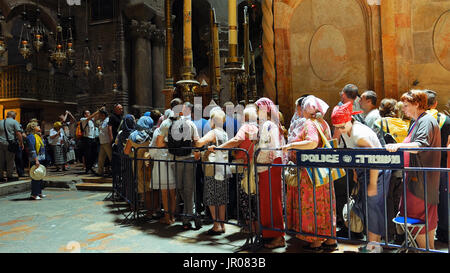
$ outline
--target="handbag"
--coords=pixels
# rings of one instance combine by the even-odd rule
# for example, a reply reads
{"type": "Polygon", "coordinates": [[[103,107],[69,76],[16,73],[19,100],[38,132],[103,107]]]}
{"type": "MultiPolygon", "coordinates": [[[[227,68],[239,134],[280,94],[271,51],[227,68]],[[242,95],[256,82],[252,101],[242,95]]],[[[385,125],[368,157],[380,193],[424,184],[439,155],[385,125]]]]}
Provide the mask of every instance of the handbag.
{"type": "Polygon", "coordinates": [[[343,217],[345,226],[350,229],[351,232],[359,233],[363,232],[364,226],[362,219],[352,210],[354,205],[355,205],[356,200],[352,197],[350,197],[347,203],[344,205],[342,213],[343,213],[343,217]],[[350,211],[350,228],[348,225],[349,220],[348,217],[348,211],[350,211]],[[348,206],[350,208],[347,208],[347,204],[348,206]]]}
{"type": "Polygon", "coordinates": [[[12,140],[9,140],[9,136],[7,131],[6,128],[6,120],[5,118],[3,125],[4,123],[4,129],[6,138],[8,143],[8,148],[7,146],[8,151],[15,154],[16,153],[20,151],[20,147],[19,144],[16,139],[12,140]]]}
{"type": "MultiPolygon", "coordinates": [[[[330,173],[331,175],[332,182],[346,175],[345,169],[340,168],[306,168],[309,177],[314,184],[318,187],[328,184],[330,181],[330,173]]],[[[320,135],[323,142],[323,147],[331,149],[337,147],[337,140],[333,139],[331,143],[333,143],[333,147],[325,136],[316,120],[314,120],[313,123],[317,129],[320,135]]]]}
{"type": "MultiPolygon", "coordinates": [[[[244,176],[242,180],[241,181],[241,186],[244,192],[248,194],[256,194],[256,188],[255,173],[255,169],[254,160],[252,160],[249,165],[250,170],[246,169],[244,169],[244,176]]],[[[252,141],[252,145],[254,146],[256,142],[252,141]]],[[[251,150],[251,149],[252,148],[248,149],[251,150]]]]}
{"type": "MultiPolygon", "coordinates": [[[[229,165],[217,164],[205,164],[205,176],[210,176],[208,177],[214,176],[215,179],[221,181],[225,180],[227,177],[231,176],[231,169],[229,165]]],[[[219,151],[213,152],[205,151],[202,156],[202,161],[207,162],[228,163],[228,151],[219,151]]],[[[218,137],[216,132],[216,142],[215,140],[216,145],[220,145],[218,137]]]]}
{"type": "MultiPolygon", "coordinates": [[[[287,167],[284,170],[285,182],[288,186],[297,187],[298,185],[299,178],[298,177],[297,167],[295,165],[292,161],[289,161],[288,165],[292,165],[287,167]]],[[[300,179],[301,181],[301,176],[300,179]]]]}

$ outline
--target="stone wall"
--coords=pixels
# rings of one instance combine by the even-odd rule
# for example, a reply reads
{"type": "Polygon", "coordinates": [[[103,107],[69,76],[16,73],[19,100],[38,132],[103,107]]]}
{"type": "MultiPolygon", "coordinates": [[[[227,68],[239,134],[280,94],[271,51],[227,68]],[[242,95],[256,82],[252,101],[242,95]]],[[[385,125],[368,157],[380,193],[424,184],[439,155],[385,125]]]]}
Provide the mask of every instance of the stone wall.
{"type": "Polygon", "coordinates": [[[450,43],[448,38],[450,34],[450,26],[447,19],[450,18],[450,2],[434,0],[414,0],[410,1],[398,0],[381,1],[371,0],[347,0],[337,1],[315,0],[274,0],[276,69],[277,73],[278,100],[282,109],[289,109],[287,117],[293,114],[295,100],[303,94],[313,94],[324,99],[332,107],[340,101],[339,92],[347,83],[355,83],[359,88],[361,93],[366,90],[375,90],[380,98],[388,97],[399,98],[403,92],[413,88],[428,88],[438,92],[441,110],[450,97],[450,43]]]}

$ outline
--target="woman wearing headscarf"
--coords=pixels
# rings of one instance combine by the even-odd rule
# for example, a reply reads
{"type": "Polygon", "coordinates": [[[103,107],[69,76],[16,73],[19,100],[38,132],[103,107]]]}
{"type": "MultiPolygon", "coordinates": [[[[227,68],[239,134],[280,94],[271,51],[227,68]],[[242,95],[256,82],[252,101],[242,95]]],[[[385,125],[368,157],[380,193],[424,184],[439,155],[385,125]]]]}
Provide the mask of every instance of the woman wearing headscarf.
{"type": "MultiPolygon", "coordinates": [[[[299,232],[314,234],[316,229],[318,235],[327,236],[335,236],[336,232],[336,208],[333,182],[317,187],[312,182],[305,169],[301,169],[300,182],[299,186],[287,186],[287,217],[288,225],[293,229],[299,232]],[[330,205],[332,201],[332,205],[333,217],[331,217],[330,205]],[[300,213],[302,226],[300,228],[299,210],[301,209],[300,213]],[[299,206],[299,193],[301,197],[301,203],[299,206]],[[330,196],[330,187],[331,191],[332,196],[330,196]],[[315,191],[315,201],[314,198],[314,189],[315,191]]],[[[283,147],[283,151],[288,151],[294,149],[300,150],[309,149],[316,149],[324,146],[324,142],[321,136],[320,130],[329,141],[331,138],[331,131],[329,126],[323,118],[329,107],[324,101],[312,95],[311,95],[302,100],[301,106],[302,116],[306,119],[295,140],[291,143],[283,147]]],[[[324,249],[333,251],[337,248],[336,240],[320,238],[311,236],[301,235],[297,235],[298,238],[311,243],[303,249],[316,252],[322,252],[324,249]]]]}
{"type": "MultiPolygon", "coordinates": [[[[160,189],[161,191],[162,204],[165,213],[163,218],[159,219],[161,223],[170,225],[175,222],[176,195],[175,188],[176,190],[175,173],[175,163],[173,162],[157,161],[160,160],[172,160],[168,153],[168,149],[152,149],[150,148],[147,156],[154,160],[152,172],[151,187],[153,189],[160,189]]],[[[160,134],[161,136],[161,131],[159,127],[160,123],[164,120],[174,116],[174,112],[170,109],[167,109],[164,114],[159,120],[157,127],[154,131],[150,147],[157,147],[157,139],[160,134]]]]}
{"type": "Polygon", "coordinates": [[[129,136],[134,131],[136,126],[136,122],[134,116],[129,114],[127,114],[124,118],[124,119],[122,123],[121,128],[116,138],[116,139],[115,143],[116,147],[113,151],[123,152],[125,146],[129,136]]]}
{"type": "MultiPolygon", "coordinates": [[[[281,173],[282,167],[257,166],[260,201],[260,215],[261,223],[264,228],[262,232],[263,239],[271,239],[264,246],[271,249],[285,246],[284,232],[275,231],[272,229],[279,229],[283,230],[283,224],[281,173]]],[[[259,132],[259,148],[280,149],[285,143],[282,127],[280,123],[278,107],[268,98],[260,98],[255,104],[257,107],[260,125],[259,132]]],[[[281,151],[269,150],[261,150],[256,160],[258,164],[281,164],[283,155],[281,151]]]]}
{"type": "MultiPolygon", "coordinates": [[[[153,122],[152,118],[148,116],[142,116],[138,121],[136,125],[136,130],[130,133],[124,149],[124,154],[137,159],[137,174],[138,192],[141,196],[141,201],[143,198],[147,211],[147,216],[151,217],[159,205],[158,192],[156,191],[152,191],[150,187],[151,173],[151,168],[144,165],[145,154],[149,149],[137,149],[142,147],[149,147],[150,141],[151,143],[153,122]],[[137,152],[133,151],[137,150],[137,152]]],[[[127,121],[123,123],[127,126],[127,121]]]]}
{"type": "MultiPolygon", "coordinates": [[[[352,210],[365,222],[367,218],[367,223],[364,223],[368,230],[367,238],[369,242],[375,242],[359,248],[359,252],[380,252],[382,248],[377,247],[377,243],[381,242],[381,237],[386,234],[385,225],[386,211],[384,205],[384,197],[387,193],[389,188],[391,174],[391,170],[382,170],[370,169],[369,171],[362,169],[355,170],[359,186],[359,190],[352,210]],[[366,180],[368,182],[366,187],[366,180]]],[[[350,101],[345,104],[334,108],[331,117],[332,122],[337,131],[338,129],[341,137],[340,147],[344,148],[382,148],[381,144],[375,132],[369,127],[352,118],[361,112],[353,112],[353,105],[350,101]]]]}

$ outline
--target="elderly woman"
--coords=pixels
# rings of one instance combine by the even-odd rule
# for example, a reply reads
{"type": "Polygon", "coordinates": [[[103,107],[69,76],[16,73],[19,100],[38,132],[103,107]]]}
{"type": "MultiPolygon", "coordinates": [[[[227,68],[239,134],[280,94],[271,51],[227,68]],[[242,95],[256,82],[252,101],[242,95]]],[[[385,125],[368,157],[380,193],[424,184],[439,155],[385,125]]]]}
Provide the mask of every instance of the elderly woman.
{"type": "Polygon", "coordinates": [[[66,161],[66,153],[64,148],[65,144],[67,149],[67,142],[68,142],[63,129],[62,127],[62,123],[60,122],[55,122],[52,129],[50,129],[49,136],[50,137],[49,142],[52,148],[53,153],[54,163],[56,167],[56,171],[60,171],[60,167],[63,171],[66,171],[65,167],[66,161]]]}
{"type": "MultiPolygon", "coordinates": [[[[41,129],[37,122],[31,122],[26,126],[28,148],[29,158],[29,162],[37,167],[41,164],[45,165],[45,146],[43,141],[41,137],[41,129]]],[[[42,180],[37,180],[31,179],[31,194],[30,198],[34,200],[40,200],[46,196],[42,194],[42,180]]]]}
{"type": "MultiPolygon", "coordinates": [[[[175,175],[175,162],[154,161],[152,172],[151,187],[153,189],[160,189],[161,191],[162,203],[164,211],[164,217],[160,219],[160,223],[170,225],[175,222],[176,196],[175,188],[176,190],[175,175]]],[[[167,149],[149,149],[149,156],[154,160],[171,160],[167,149]]],[[[156,129],[155,129],[150,147],[157,147],[157,138],[162,134],[158,125],[156,129]]],[[[174,112],[168,108],[164,113],[163,120],[174,116],[174,112]]],[[[160,118],[158,122],[159,124],[162,122],[160,118]]]]}
{"type": "MultiPolygon", "coordinates": [[[[212,228],[208,231],[208,235],[219,235],[225,232],[225,225],[224,225],[226,210],[226,206],[228,202],[228,186],[229,178],[231,175],[229,168],[224,168],[224,165],[219,165],[207,164],[205,167],[205,173],[204,192],[203,194],[205,206],[209,206],[210,212],[214,223],[212,228]]],[[[196,147],[202,147],[209,144],[219,146],[228,141],[228,136],[223,127],[227,115],[221,110],[216,110],[211,113],[210,122],[212,130],[196,142],[196,147]]],[[[224,152],[216,151],[216,162],[226,162],[228,158],[224,152]],[[222,155],[222,160],[218,159],[219,155],[222,155]]],[[[206,157],[210,156],[210,151],[206,151],[204,155],[206,157]]]]}
{"type": "Polygon", "coordinates": [[[125,146],[124,151],[124,155],[135,156],[139,159],[137,163],[137,171],[138,193],[143,197],[147,210],[147,216],[151,217],[159,203],[158,192],[152,191],[150,187],[151,169],[144,165],[145,153],[149,151],[147,149],[137,149],[142,147],[149,147],[152,135],[151,130],[153,126],[153,121],[151,117],[147,116],[143,116],[138,121],[136,125],[136,130],[130,134],[125,146]],[[133,153],[132,148],[139,150],[133,153]]]}
{"type": "MultiPolygon", "coordinates": [[[[437,211],[439,196],[439,172],[406,172],[406,188],[407,186],[406,201],[407,217],[419,219],[425,222],[425,205],[428,209],[428,241],[430,249],[434,249],[434,237],[438,222],[437,211]],[[427,192],[424,191],[424,176],[426,174],[427,192]],[[427,203],[425,203],[425,193],[427,196],[427,203]]],[[[390,144],[386,146],[387,151],[394,152],[401,148],[441,147],[441,139],[439,126],[435,118],[426,112],[427,106],[427,96],[425,92],[421,90],[412,90],[402,95],[401,100],[404,105],[404,110],[406,115],[412,118],[414,122],[410,128],[407,137],[402,143],[390,144]]],[[[441,152],[425,151],[408,151],[404,153],[405,155],[405,167],[433,167],[438,168],[440,165],[441,152]]],[[[417,242],[420,248],[426,248],[426,231],[424,228],[417,237],[417,242]]],[[[400,215],[404,214],[404,195],[400,203],[400,215]]]]}
{"type": "MultiPolygon", "coordinates": [[[[248,154],[242,151],[235,152],[234,156],[236,163],[243,164],[248,164],[253,160],[253,156],[255,149],[255,145],[257,141],[258,129],[257,118],[257,111],[255,105],[251,104],[244,109],[243,113],[245,121],[242,125],[237,133],[233,138],[217,147],[220,148],[240,148],[246,150],[248,154]]],[[[253,224],[252,231],[256,231],[257,226],[256,215],[256,196],[250,192],[248,193],[241,187],[239,187],[239,212],[245,220],[247,225],[253,224]]],[[[248,171],[247,167],[237,166],[237,182],[239,186],[244,178],[244,173],[248,171]]],[[[215,145],[208,146],[210,151],[214,151],[215,145]]],[[[248,228],[243,228],[243,232],[249,232],[248,228]]],[[[210,112],[213,112],[217,109],[214,109],[210,112]]]]}
{"type": "Polygon", "coordinates": [[[291,121],[288,132],[288,143],[290,143],[294,141],[297,137],[301,130],[302,126],[306,120],[303,116],[301,108],[301,105],[303,101],[308,95],[304,95],[302,96],[296,100],[296,111],[291,121]]]}
{"type": "MultiPolygon", "coordinates": [[[[262,233],[263,239],[268,239],[271,241],[263,246],[271,249],[285,246],[284,232],[272,230],[277,229],[283,230],[283,225],[281,173],[282,167],[257,166],[260,201],[260,218],[262,226],[266,228],[262,233]]],[[[262,98],[255,102],[257,107],[260,125],[259,132],[259,140],[258,144],[259,148],[280,149],[285,143],[282,127],[280,123],[278,107],[268,98],[262,98]]],[[[281,151],[267,150],[261,150],[257,158],[257,164],[282,164],[282,159],[283,155],[281,151]]]]}
{"type": "MultiPolygon", "coordinates": [[[[314,186],[305,169],[301,169],[300,186],[288,186],[287,193],[288,203],[293,206],[288,206],[287,213],[293,229],[307,233],[315,234],[315,221],[317,221],[317,234],[325,236],[335,236],[336,232],[336,209],[333,183],[326,184],[315,189],[316,207],[314,211],[314,186]],[[333,218],[331,218],[331,212],[329,207],[333,199],[333,218]],[[301,207],[302,226],[300,228],[299,213],[301,207]],[[301,206],[298,205],[299,194],[302,196],[301,201],[301,206]],[[332,195],[330,197],[330,186],[332,195]],[[333,233],[331,231],[333,226],[333,233]]],[[[327,139],[331,139],[331,129],[323,118],[329,106],[322,100],[311,95],[302,100],[301,106],[303,115],[306,119],[295,141],[283,147],[283,151],[295,149],[313,149],[324,146],[324,142],[319,131],[320,129],[327,139]]],[[[309,251],[320,252],[324,249],[331,250],[335,250],[337,246],[336,240],[301,235],[297,235],[298,238],[311,243],[304,249],[309,251]]]]}

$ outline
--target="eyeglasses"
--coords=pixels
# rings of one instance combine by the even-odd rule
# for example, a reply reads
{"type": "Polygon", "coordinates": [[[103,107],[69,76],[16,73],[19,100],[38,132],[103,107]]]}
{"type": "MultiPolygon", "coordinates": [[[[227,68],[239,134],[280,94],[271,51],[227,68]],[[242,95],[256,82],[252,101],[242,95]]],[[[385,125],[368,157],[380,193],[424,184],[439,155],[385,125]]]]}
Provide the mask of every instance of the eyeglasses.
{"type": "Polygon", "coordinates": [[[345,129],[345,125],[343,126],[334,126],[336,129],[341,130],[345,129]]]}

